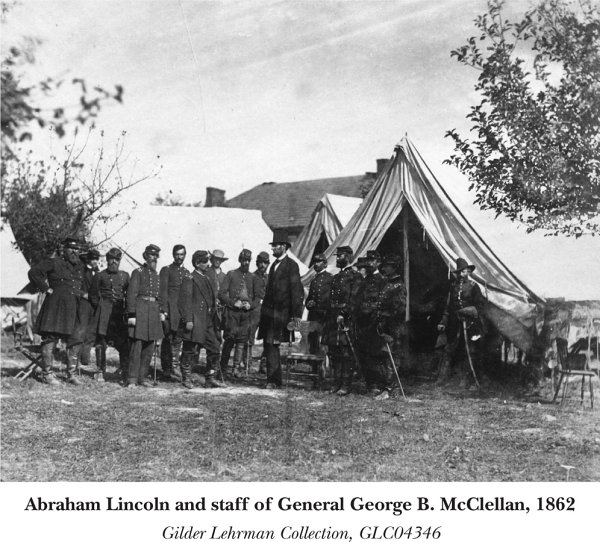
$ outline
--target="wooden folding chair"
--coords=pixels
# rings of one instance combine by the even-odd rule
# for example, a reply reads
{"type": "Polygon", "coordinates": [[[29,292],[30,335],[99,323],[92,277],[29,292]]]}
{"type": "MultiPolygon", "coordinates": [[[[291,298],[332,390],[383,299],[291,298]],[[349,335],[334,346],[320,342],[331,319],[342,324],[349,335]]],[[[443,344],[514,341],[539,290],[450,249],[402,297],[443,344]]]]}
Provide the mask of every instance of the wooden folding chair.
{"type": "Polygon", "coordinates": [[[316,354],[310,354],[309,349],[308,334],[314,331],[321,331],[321,325],[316,322],[308,321],[301,321],[299,326],[295,327],[293,331],[301,335],[300,347],[300,351],[295,352],[290,348],[282,360],[286,363],[286,380],[289,380],[289,376],[299,376],[312,378],[314,383],[315,388],[322,389],[322,384],[325,378],[327,369],[327,357],[324,353],[316,354]],[[300,365],[305,365],[310,368],[307,370],[301,370],[300,365]]]}
{"type": "Polygon", "coordinates": [[[20,381],[23,381],[32,375],[37,367],[41,367],[41,353],[31,349],[37,350],[41,347],[37,345],[33,345],[29,348],[24,346],[22,341],[23,337],[23,333],[17,330],[14,318],[12,320],[12,329],[14,349],[26,357],[31,362],[27,366],[16,374],[15,378],[20,381]]]}
{"type": "Polygon", "coordinates": [[[596,376],[596,373],[588,368],[588,363],[587,356],[579,354],[570,354],[568,351],[568,345],[566,339],[556,338],[557,368],[559,379],[554,393],[553,402],[555,402],[563,384],[563,389],[561,399],[561,406],[565,399],[568,385],[569,377],[574,376],[574,377],[581,376],[581,401],[583,404],[584,398],[584,390],[586,376],[588,378],[591,406],[593,410],[593,389],[592,378],[596,376]]]}

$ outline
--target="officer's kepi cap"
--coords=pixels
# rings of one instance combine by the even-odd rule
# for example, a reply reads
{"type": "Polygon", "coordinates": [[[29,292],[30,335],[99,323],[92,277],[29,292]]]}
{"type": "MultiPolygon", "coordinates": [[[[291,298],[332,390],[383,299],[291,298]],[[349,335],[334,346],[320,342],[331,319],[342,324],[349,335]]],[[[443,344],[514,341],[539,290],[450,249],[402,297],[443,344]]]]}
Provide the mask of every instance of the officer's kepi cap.
{"type": "Polygon", "coordinates": [[[150,255],[154,255],[159,256],[161,250],[158,246],[153,244],[149,244],[145,249],[144,254],[150,255]]]}
{"type": "Polygon", "coordinates": [[[62,245],[65,248],[75,249],[79,249],[80,245],[77,239],[70,237],[68,237],[63,240],[62,245]]]}
{"type": "Polygon", "coordinates": [[[317,262],[327,262],[327,259],[323,253],[318,253],[314,255],[312,261],[312,265],[313,265],[317,262]]]}
{"type": "Polygon", "coordinates": [[[349,256],[353,256],[353,249],[349,246],[340,246],[342,247],[338,247],[336,252],[336,256],[344,254],[348,254],[349,256]]]}
{"type": "Polygon", "coordinates": [[[268,253],[263,251],[258,254],[257,257],[256,261],[259,262],[267,263],[267,265],[270,261],[269,255],[268,253]]]}
{"type": "Polygon", "coordinates": [[[251,260],[252,258],[252,253],[251,251],[247,249],[243,249],[240,253],[238,259],[238,261],[247,260],[251,260]]]}
{"type": "Polygon", "coordinates": [[[111,248],[106,254],[106,259],[110,259],[108,258],[114,259],[121,260],[122,256],[122,251],[117,248],[111,248]]]}

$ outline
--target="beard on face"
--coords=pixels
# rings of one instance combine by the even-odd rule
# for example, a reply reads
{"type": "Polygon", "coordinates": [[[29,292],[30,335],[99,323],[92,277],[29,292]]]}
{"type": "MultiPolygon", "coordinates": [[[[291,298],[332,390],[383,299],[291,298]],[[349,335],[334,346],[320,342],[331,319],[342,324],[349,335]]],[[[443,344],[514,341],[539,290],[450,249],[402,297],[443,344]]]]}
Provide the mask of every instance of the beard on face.
{"type": "Polygon", "coordinates": [[[341,257],[336,260],[336,266],[341,269],[345,268],[347,266],[348,262],[347,258],[345,257],[341,257]]]}
{"type": "Polygon", "coordinates": [[[118,271],[119,267],[119,262],[114,260],[108,262],[107,267],[108,271],[112,273],[116,273],[118,271]]]}
{"type": "Polygon", "coordinates": [[[74,250],[69,249],[65,249],[65,254],[66,260],[70,263],[74,265],[78,262],[79,258],[77,254],[74,250]]]}
{"type": "Polygon", "coordinates": [[[146,262],[148,268],[155,271],[157,267],[157,260],[150,260],[146,262]]]}

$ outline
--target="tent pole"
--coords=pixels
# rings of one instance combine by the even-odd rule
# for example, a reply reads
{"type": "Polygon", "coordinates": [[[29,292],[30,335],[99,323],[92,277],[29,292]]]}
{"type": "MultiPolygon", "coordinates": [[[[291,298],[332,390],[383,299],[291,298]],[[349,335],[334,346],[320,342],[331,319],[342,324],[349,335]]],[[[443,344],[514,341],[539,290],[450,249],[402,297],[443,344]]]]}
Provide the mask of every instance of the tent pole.
{"type": "Polygon", "coordinates": [[[403,223],[403,248],[404,270],[404,280],[407,294],[406,303],[405,322],[410,321],[410,272],[409,274],[410,266],[409,250],[408,237],[408,206],[404,206],[403,223]]]}

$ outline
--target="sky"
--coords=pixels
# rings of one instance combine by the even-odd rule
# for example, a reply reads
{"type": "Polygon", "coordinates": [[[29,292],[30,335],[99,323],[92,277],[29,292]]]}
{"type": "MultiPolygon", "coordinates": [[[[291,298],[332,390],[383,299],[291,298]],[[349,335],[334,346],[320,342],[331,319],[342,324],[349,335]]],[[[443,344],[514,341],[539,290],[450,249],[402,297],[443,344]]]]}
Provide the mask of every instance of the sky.
{"type": "MultiPolygon", "coordinates": [[[[207,185],[225,189],[227,199],[263,182],[282,182],[360,174],[375,170],[375,159],[391,157],[395,144],[407,133],[437,175],[464,187],[465,182],[455,169],[441,164],[452,152],[451,142],[443,136],[448,129],[469,130],[465,116],[477,99],[472,87],[477,73],[452,59],[449,52],[474,34],[473,18],[485,11],[485,0],[319,1],[259,1],[121,0],[33,1],[21,0],[9,14],[3,28],[2,48],[30,36],[40,40],[35,63],[26,74],[33,81],[46,77],[79,77],[108,89],[117,83],[124,87],[124,103],[106,105],[96,123],[109,146],[125,130],[127,154],[140,175],[161,166],[159,176],[138,186],[128,197],[143,203],[168,190],[188,201],[204,200],[207,185]]],[[[37,153],[58,152],[65,144],[46,132],[36,135],[34,142],[37,153]]],[[[529,3],[507,0],[509,13],[523,11],[529,3]]]]}

